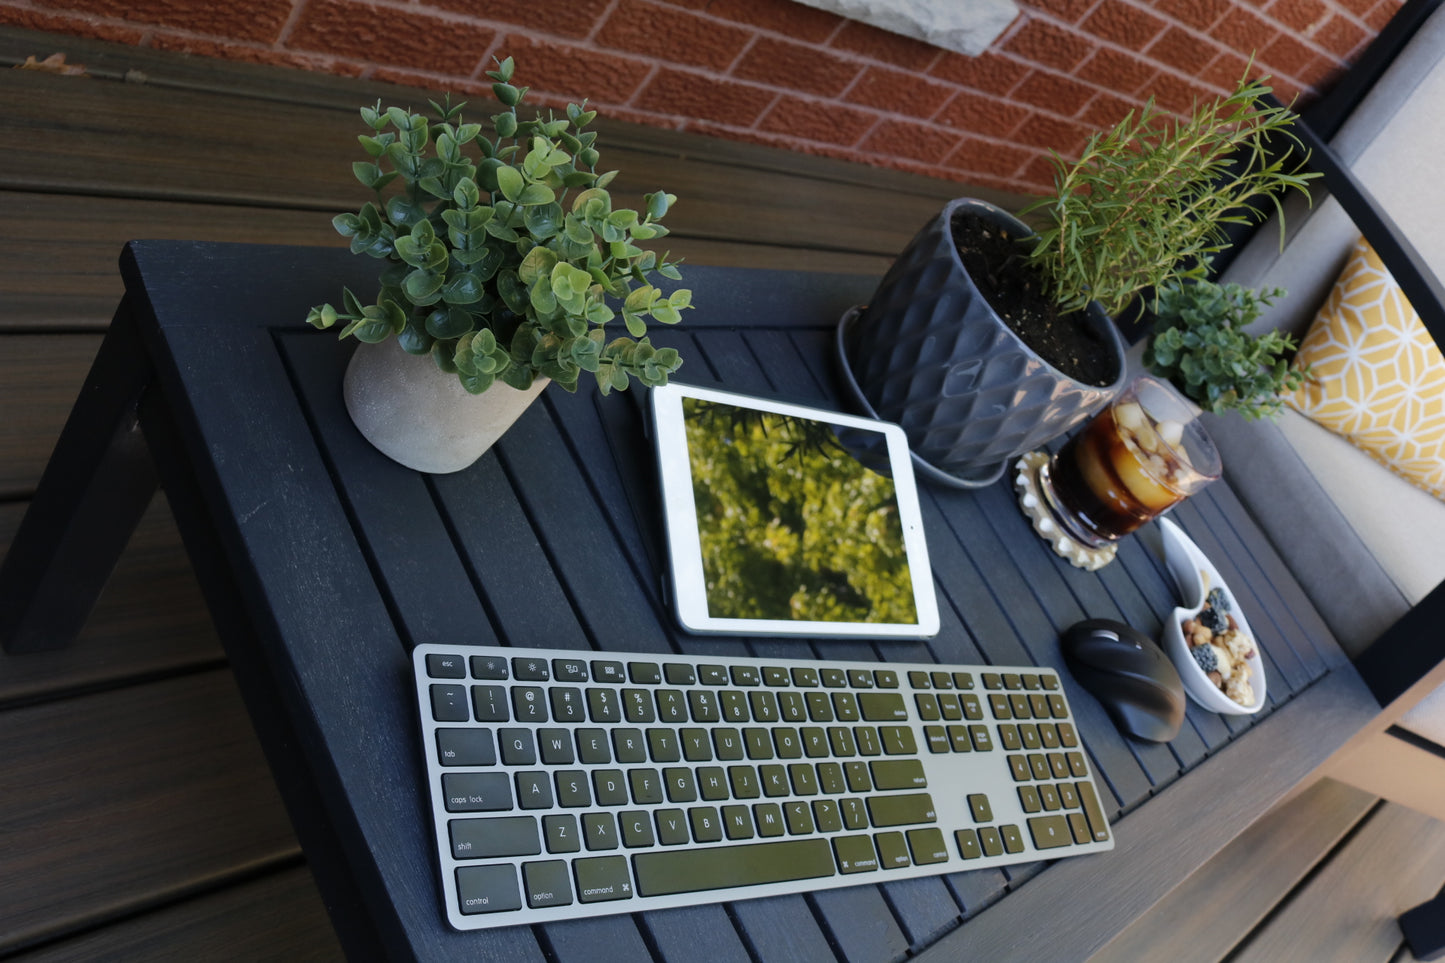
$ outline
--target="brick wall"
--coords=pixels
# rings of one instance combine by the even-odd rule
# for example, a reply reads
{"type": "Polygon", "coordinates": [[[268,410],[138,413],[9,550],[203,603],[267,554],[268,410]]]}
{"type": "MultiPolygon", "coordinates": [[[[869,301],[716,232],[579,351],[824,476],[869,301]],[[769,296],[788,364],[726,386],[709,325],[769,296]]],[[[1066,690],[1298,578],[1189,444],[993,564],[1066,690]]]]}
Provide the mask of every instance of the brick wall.
{"type": "Polygon", "coordinates": [[[1009,190],[1037,190],[1049,184],[1048,151],[1075,152],[1091,130],[1110,124],[1151,95],[1172,110],[1232,88],[1251,55],[1284,96],[1310,98],[1328,85],[1397,10],[1403,0],[1019,0],[1021,14],[987,51],[976,58],[948,52],[786,0],[248,0],[0,0],[0,22],[223,58],[271,63],[468,93],[483,89],[493,55],[516,57],[519,83],[532,86],[537,103],[586,98],[608,116],[887,166],[1009,190]]]}

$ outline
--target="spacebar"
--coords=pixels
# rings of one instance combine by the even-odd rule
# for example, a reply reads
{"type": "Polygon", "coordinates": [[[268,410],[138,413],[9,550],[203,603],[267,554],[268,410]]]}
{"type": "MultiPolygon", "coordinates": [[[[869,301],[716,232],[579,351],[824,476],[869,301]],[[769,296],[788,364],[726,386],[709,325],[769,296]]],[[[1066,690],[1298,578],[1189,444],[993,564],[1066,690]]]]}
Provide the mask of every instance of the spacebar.
{"type": "Polygon", "coordinates": [[[824,838],[719,847],[702,847],[686,850],[647,853],[634,856],[635,880],[638,892],[643,896],[654,896],[831,876],[835,873],[831,848],[824,838]]]}

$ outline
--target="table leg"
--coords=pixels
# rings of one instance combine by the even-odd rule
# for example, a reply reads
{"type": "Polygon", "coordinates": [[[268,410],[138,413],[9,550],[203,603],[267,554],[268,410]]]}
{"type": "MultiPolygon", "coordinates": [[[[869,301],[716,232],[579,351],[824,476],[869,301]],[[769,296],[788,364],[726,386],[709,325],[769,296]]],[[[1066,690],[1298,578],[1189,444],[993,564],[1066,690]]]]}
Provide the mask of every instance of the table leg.
{"type": "Polygon", "coordinates": [[[137,421],[137,404],[151,379],[151,369],[130,314],[127,297],[121,304],[66,423],[25,516],[0,569],[0,644],[9,653],[51,650],[68,646],[83,626],[156,489],[158,480],[137,421]]]}
{"type": "Polygon", "coordinates": [[[1445,887],[1434,898],[1408,911],[1399,918],[1399,923],[1407,945],[1417,961],[1433,961],[1445,959],[1445,887]]]}

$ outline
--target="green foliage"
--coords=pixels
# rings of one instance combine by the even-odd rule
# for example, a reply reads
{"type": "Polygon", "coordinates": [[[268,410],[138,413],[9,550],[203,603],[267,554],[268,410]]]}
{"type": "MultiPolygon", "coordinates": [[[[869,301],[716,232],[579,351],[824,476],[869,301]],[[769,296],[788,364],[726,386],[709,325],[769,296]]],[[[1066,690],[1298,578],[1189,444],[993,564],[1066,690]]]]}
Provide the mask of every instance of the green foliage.
{"type": "Polygon", "coordinates": [[[833,621],[917,621],[893,480],[866,468],[849,456],[839,457],[840,441],[826,425],[689,399],[685,403],[685,421],[710,614],[722,617],[833,621]]]}
{"type": "Polygon", "coordinates": [[[1279,191],[1305,188],[1314,174],[1300,172],[1305,156],[1291,149],[1272,162],[1265,156],[1266,142],[1275,134],[1299,143],[1288,130],[1295,116],[1288,108],[1264,106],[1259,100],[1272,89],[1246,74],[1230,97],[1196,106],[1191,116],[1171,121],[1149,101],[1137,115],[1131,111],[1114,129],[1091,136],[1079,160],[1071,165],[1055,154],[1055,192],[1022,212],[1046,211],[1052,223],[1036,235],[1029,257],[1044,276],[1055,300],[1066,310],[1082,309],[1090,300],[1098,301],[1111,316],[1121,313],[1139,293],[1174,280],[1201,277],[1210,256],[1229,245],[1223,227],[1262,216],[1242,205],[1267,197],[1279,211],[1279,191]]]}
{"type": "Polygon", "coordinates": [[[1277,416],[1281,406],[1280,392],[1297,390],[1309,373],[1292,367],[1288,361],[1297,346],[1292,336],[1273,329],[1257,338],[1243,330],[1259,316],[1263,307],[1286,292],[1278,288],[1258,292],[1232,283],[1220,285],[1207,281],[1189,283],[1171,282],[1159,291],[1154,309],[1156,320],[1154,331],[1143,355],[1147,369],[1171,381],[1204,409],[1218,414],[1233,408],[1249,419],[1277,416]]]}
{"type": "Polygon", "coordinates": [[[649,281],[653,274],[679,281],[678,263],[637,246],[668,234],[661,221],[677,198],[662,191],[645,195],[643,212],[615,207],[606,188],[617,172],[597,173],[596,132],[586,130],[596,113],[569,103],[564,116],[519,120],[516,110],[528,90],[511,85],[514,64],[509,57],[488,74],[501,111],[490,117],[492,139],[480,124],[462,122],[461,105],[431,103],[435,119],[396,107],[363,108],[360,114],[369,131],[358,139],[368,158],[352,165],[356,178],[376,195],[357,212],[338,215],[332,222],[354,252],[386,260],[376,302],[367,306],[346,289],[340,310],[328,303],[312,309],[306,320],[320,329],[343,323],[340,335],[374,343],[394,334],[411,354],[430,354],[441,369],[456,373],[466,390],[480,394],[497,379],[521,390],[543,375],[574,392],[582,371],[592,372],[602,393],[626,388],[633,377],[647,386],[662,385],[682,362],[675,348],[655,348],[645,335],[648,321],[675,324],[692,299],[686,288],[665,295],[649,281]],[[604,327],[619,315],[628,333],[608,340],[604,327]]]}

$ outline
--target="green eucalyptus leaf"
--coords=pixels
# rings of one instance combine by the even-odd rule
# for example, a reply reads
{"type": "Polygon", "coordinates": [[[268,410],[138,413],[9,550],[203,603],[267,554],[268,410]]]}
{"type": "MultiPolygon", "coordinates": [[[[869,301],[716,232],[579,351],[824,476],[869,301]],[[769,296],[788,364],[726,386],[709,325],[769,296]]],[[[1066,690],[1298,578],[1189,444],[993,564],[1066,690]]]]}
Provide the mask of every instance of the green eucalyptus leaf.
{"type": "Polygon", "coordinates": [[[423,269],[419,269],[409,274],[403,283],[403,290],[408,298],[415,304],[422,306],[432,304],[439,300],[444,282],[444,275],[423,269]]]}
{"type": "Polygon", "coordinates": [[[558,264],[556,255],[546,247],[536,246],[523,259],[518,268],[518,277],[525,284],[530,286],[536,283],[538,279],[551,276],[554,266],[558,264]]]}
{"type": "Polygon", "coordinates": [[[429,352],[435,340],[426,330],[424,326],[419,326],[409,320],[401,332],[397,336],[398,344],[410,354],[421,355],[429,352]]]}
{"type": "Polygon", "coordinates": [[[421,222],[425,222],[426,212],[422,207],[404,195],[395,195],[386,202],[386,211],[388,219],[397,227],[410,228],[421,222]]]}
{"type": "Polygon", "coordinates": [[[538,240],[544,240],[555,236],[562,230],[564,223],[564,214],[561,206],[554,202],[528,207],[523,212],[524,223],[529,233],[538,240]]]}
{"type": "Polygon", "coordinates": [[[471,317],[466,311],[456,307],[439,307],[427,315],[425,326],[426,332],[434,338],[441,340],[456,339],[470,332],[473,323],[471,317]]]}
{"type": "Polygon", "coordinates": [[[510,201],[517,203],[520,197],[527,186],[520,171],[506,165],[500,165],[494,169],[498,186],[504,196],[510,201]]]}
{"type": "Polygon", "coordinates": [[[456,275],[447,280],[442,289],[443,300],[450,305],[469,305],[477,303],[485,293],[482,280],[476,275],[469,272],[464,272],[456,275]]]}
{"type": "Polygon", "coordinates": [[[556,198],[555,192],[549,187],[540,183],[528,184],[515,198],[508,195],[508,199],[523,207],[542,205],[549,205],[555,202],[556,198]]]}

